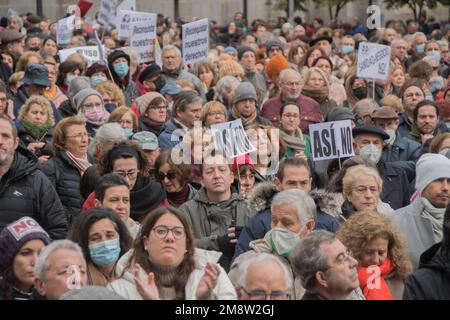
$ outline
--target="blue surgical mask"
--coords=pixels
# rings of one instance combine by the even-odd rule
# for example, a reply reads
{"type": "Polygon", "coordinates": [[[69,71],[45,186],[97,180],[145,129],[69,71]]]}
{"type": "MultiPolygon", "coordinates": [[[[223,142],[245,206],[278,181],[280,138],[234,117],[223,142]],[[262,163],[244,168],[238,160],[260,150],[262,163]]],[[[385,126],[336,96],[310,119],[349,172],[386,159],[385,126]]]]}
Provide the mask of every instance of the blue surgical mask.
{"type": "Polygon", "coordinates": [[[425,48],[425,43],[421,44],[416,46],[417,53],[420,55],[423,55],[425,48]]]}
{"type": "Polygon", "coordinates": [[[429,51],[427,54],[427,56],[433,57],[439,62],[440,62],[441,56],[441,55],[440,51],[429,51]]]}
{"type": "Polygon", "coordinates": [[[354,47],[350,45],[345,45],[343,46],[342,47],[342,52],[343,54],[347,54],[352,52],[354,51],[354,47]]]}
{"type": "Polygon", "coordinates": [[[119,63],[113,64],[113,67],[116,74],[120,77],[124,77],[128,74],[129,70],[129,67],[127,63],[126,62],[123,62],[119,63]]]}
{"type": "Polygon", "coordinates": [[[93,263],[98,266],[103,267],[107,267],[112,265],[119,259],[120,251],[121,251],[119,238],[114,239],[95,244],[89,246],[89,252],[93,263]]]}
{"type": "Polygon", "coordinates": [[[114,111],[117,107],[117,104],[115,103],[108,103],[104,104],[105,109],[110,113],[114,111]]]}
{"type": "Polygon", "coordinates": [[[104,81],[105,81],[109,80],[105,77],[103,76],[92,76],[91,79],[91,84],[92,88],[94,88],[95,89],[97,85],[98,84],[104,81]]]}
{"type": "Polygon", "coordinates": [[[132,128],[126,128],[124,130],[125,136],[128,140],[129,139],[133,136],[134,133],[132,128]]]}

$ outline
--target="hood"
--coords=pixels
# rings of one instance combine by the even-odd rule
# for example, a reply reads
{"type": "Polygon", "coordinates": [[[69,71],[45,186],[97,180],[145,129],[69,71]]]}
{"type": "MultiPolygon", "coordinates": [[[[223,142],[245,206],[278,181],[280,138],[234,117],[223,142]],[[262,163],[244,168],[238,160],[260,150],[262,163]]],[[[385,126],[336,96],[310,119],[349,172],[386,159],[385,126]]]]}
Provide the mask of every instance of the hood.
{"type": "Polygon", "coordinates": [[[256,213],[266,209],[270,209],[271,202],[273,198],[278,191],[277,191],[274,183],[270,182],[258,183],[248,199],[249,206],[253,214],[257,214],[256,213]]]}
{"type": "Polygon", "coordinates": [[[431,247],[427,250],[420,256],[419,269],[424,269],[422,268],[430,269],[443,272],[450,276],[450,251],[444,249],[441,243],[437,243],[431,247]]]}
{"type": "Polygon", "coordinates": [[[15,153],[13,162],[10,169],[8,173],[8,180],[11,181],[22,178],[27,175],[32,173],[39,168],[38,167],[37,159],[33,153],[27,149],[19,145],[15,153]]]}
{"type": "Polygon", "coordinates": [[[277,255],[274,251],[270,243],[269,237],[268,236],[269,232],[267,232],[264,237],[264,238],[251,241],[249,244],[250,249],[251,249],[258,253],[271,253],[275,255],[277,255]]]}

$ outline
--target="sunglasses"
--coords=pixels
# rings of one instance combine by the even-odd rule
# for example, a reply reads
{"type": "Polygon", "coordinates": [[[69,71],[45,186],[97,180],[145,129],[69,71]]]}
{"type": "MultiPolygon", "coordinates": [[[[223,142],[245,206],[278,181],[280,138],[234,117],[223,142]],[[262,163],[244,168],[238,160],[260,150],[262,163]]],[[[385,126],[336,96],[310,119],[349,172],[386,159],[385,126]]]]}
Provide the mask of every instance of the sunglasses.
{"type": "Polygon", "coordinates": [[[170,180],[171,180],[175,179],[177,175],[176,174],[175,172],[171,171],[170,171],[166,174],[165,174],[161,172],[158,173],[158,179],[159,181],[163,181],[166,177],[170,180]]]}

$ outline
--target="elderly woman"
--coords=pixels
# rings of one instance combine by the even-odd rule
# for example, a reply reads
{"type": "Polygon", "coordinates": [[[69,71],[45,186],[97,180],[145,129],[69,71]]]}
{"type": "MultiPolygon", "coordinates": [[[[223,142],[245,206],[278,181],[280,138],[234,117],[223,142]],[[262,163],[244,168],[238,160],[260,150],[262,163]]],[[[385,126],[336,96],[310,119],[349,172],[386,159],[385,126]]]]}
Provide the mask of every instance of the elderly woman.
{"type": "Polygon", "coordinates": [[[119,107],[112,112],[109,117],[108,120],[109,123],[119,123],[125,133],[126,138],[129,139],[139,130],[138,124],[138,120],[136,115],[130,108],[126,107],[119,107]]]}
{"type": "Polygon", "coordinates": [[[343,106],[344,102],[347,98],[346,92],[344,87],[336,77],[332,74],[333,68],[333,64],[329,58],[325,56],[318,57],[313,63],[313,67],[316,67],[322,70],[325,75],[330,83],[329,92],[330,95],[337,104],[339,106],[343,106]]]}
{"type": "Polygon", "coordinates": [[[34,95],[26,100],[25,104],[21,107],[19,115],[19,121],[17,125],[18,129],[18,135],[22,144],[35,154],[41,164],[48,160],[53,155],[52,144],[54,120],[53,113],[50,103],[47,99],[41,96],[34,95]]]}
{"type": "Polygon", "coordinates": [[[368,210],[378,211],[378,213],[387,214],[393,211],[389,204],[382,202],[380,198],[380,194],[382,189],[382,180],[376,169],[362,165],[358,165],[348,168],[343,179],[343,196],[345,200],[341,207],[342,211],[341,219],[345,221],[347,219],[357,211],[368,210]]]}
{"type": "Polygon", "coordinates": [[[50,238],[46,231],[33,219],[29,217],[24,217],[5,227],[0,233],[0,300],[27,300],[31,299],[35,280],[34,267],[40,250],[50,243],[50,238]],[[14,229],[19,228],[23,232],[17,233],[14,229]]]}
{"type": "Polygon", "coordinates": [[[152,91],[161,92],[161,89],[166,85],[166,81],[162,73],[161,67],[152,61],[146,68],[141,71],[138,78],[136,82],[137,87],[141,95],[145,94],[152,91]]]}
{"type": "Polygon", "coordinates": [[[44,163],[41,169],[47,176],[58,194],[64,207],[69,221],[81,211],[83,200],[79,187],[81,178],[94,161],[87,153],[88,149],[89,136],[86,130],[86,123],[83,118],[75,116],[63,119],[57,125],[54,130],[53,139],[53,147],[54,157],[44,163]]]}
{"type": "Polygon", "coordinates": [[[240,82],[239,80],[232,76],[226,76],[219,79],[216,85],[215,90],[215,98],[225,106],[229,111],[232,107],[232,103],[233,97],[235,93],[236,88],[239,86],[240,82]]]}
{"type": "Polygon", "coordinates": [[[126,106],[130,106],[139,95],[139,93],[135,83],[131,78],[130,67],[130,56],[121,50],[115,50],[109,54],[108,59],[108,66],[111,72],[114,81],[117,86],[123,91],[125,98],[125,102],[126,106]]]}
{"type": "Polygon", "coordinates": [[[116,262],[132,247],[132,239],[128,231],[127,227],[117,214],[111,209],[100,207],[89,210],[79,215],[69,231],[68,239],[78,244],[82,250],[87,264],[87,273],[88,285],[93,285],[105,287],[110,283],[116,279],[116,262]]]}
{"type": "MultiPolygon", "coordinates": [[[[109,113],[113,111],[118,107],[127,106],[125,103],[125,99],[124,95],[119,87],[113,82],[109,80],[105,80],[107,81],[102,81],[97,84],[95,88],[101,95],[105,104],[105,107],[109,113]]],[[[91,80],[92,83],[92,77],[91,80]]]]}
{"type": "Polygon", "coordinates": [[[220,300],[237,299],[236,293],[226,273],[217,263],[220,257],[219,253],[195,248],[195,241],[191,227],[184,215],[174,208],[169,207],[158,209],[150,213],[143,222],[141,235],[134,243],[133,249],[124,255],[119,261],[115,273],[121,278],[109,284],[108,288],[130,300],[140,300],[144,299],[155,300],[191,300],[216,299],[220,300]]]}
{"type": "Polygon", "coordinates": [[[172,159],[170,149],[160,154],[155,163],[156,177],[163,187],[166,193],[169,204],[177,208],[186,202],[194,198],[201,186],[192,182],[192,177],[193,173],[189,164],[175,164],[172,159]]]}
{"type": "Polygon", "coordinates": [[[302,94],[311,98],[315,100],[320,106],[320,110],[324,118],[325,118],[329,111],[337,107],[336,102],[330,98],[330,87],[328,79],[324,72],[320,69],[316,67],[312,67],[306,72],[305,79],[305,83],[302,89],[302,94]]]}
{"type": "Polygon", "coordinates": [[[76,108],[78,111],[77,115],[83,118],[86,122],[86,128],[88,133],[91,138],[95,137],[96,131],[99,127],[107,121],[109,114],[106,110],[104,106],[104,102],[102,97],[99,92],[95,90],[90,88],[86,88],[77,93],[74,97],[74,101],[76,108]]]}
{"type": "Polygon", "coordinates": [[[203,106],[202,111],[201,117],[202,125],[208,128],[212,125],[215,124],[223,123],[227,121],[227,112],[226,108],[223,104],[218,101],[210,101],[203,106]]]}
{"type": "Polygon", "coordinates": [[[159,136],[162,127],[166,121],[168,117],[168,105],[166,99],[160,93],[156,92],[150,92],[136,99],[136,105],[140,114],[139,125],[141,131],[148,131],[153,133],[157,136],[159,136]]]}
{"type": "Polygon", "coordinates": [[[280,112],[280,131],[279,131],[281,143],[284,143],[285,147],[284,158],[297,157],[305,157],[307,158],[311,156],[310,136],[303,134],[299,128],[300,122],[300,108],[295,104],[286,104],[281,107],[280,112]]]}
{"type": "Polygon", "coordinates": [[[401,300],[403,295],[404,287],[404,281],[408,275],[412,272],[412,265],[409,259],[404,238],[400,230],[388,218],[373,211],[362,211],[355,214],[348,219],[337,233],[338,237],[358,261],[359,265],[358,269],[359,283],[364,295],[367,300],[401,300]],[[377,287],[372,284],[379,284],[377,287]]]}

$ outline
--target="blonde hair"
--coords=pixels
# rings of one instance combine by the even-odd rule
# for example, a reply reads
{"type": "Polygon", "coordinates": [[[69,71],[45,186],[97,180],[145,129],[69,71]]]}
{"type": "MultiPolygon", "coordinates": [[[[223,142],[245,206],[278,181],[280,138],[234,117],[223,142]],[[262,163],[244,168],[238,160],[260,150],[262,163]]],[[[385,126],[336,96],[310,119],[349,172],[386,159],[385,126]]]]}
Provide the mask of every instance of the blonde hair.
{"type": "Polygon", "coordinates": [[[11,75],[8,80],[8,85],[10,88],[15,87],[13,88],[17,87],[17,84],[23,79],[24,75],[24,71],[18,71],[20,72],[16,72],[11,75]]]}
{"type": "Polygon", "coordinates": [[[312,67],[308,69],[305,75],[303,83],[306,84],[309,80],[313,72],[319,73],[323,80],[328,91],[329,91],[330,87],[329,81],[324,73],[320,68],[316,67],[312,67]]]}
{"type": "Polygon", "coordinates": [[[49,100],[42,96],[37,95],[33,95],[27,99],[24,104],[20,109],[19,116],[17,117],[21,120],[26,120],[27,113],[28,113],[30,109],[33,104],[36,104],[42,107],[45,111],[47,115],[49,120],[50,120],[53,126],[54,122],[54,117],[52,108],[50,103],[49,100]]]}
{"type": "Polygon", "coordinates": [[[380,105],[383,106],[388,106],[392,108],[398,113],[403,113],[404,109],[401,101],[400,98],[395,95],[391,94],[389,95],[387,95],[380,100],[380,105]]]}
{"type": "Polygon", "coordinates": [[[138,130],[138,122],[136,114],[129,108],[127,107],[122,106],[115,109],[110,115],[107,122],[110,123],[114,122],[119,124],[122,118],[126,113],[130,113],[132,117],[133,127],[133,131],[137,132],[138,130]]]}
{"type": "Polygon", "coordinates": [[[227,116],[227,110],[226,108],[221,102],[217,101],[210,101],[204,105],[202,109],[201,120],[203,125],[205,125],[205,123],[207,116],[209,112],[212,108],[218,108],[222,111],[224,112],[225,120],[226,122],[227,116]]]}
{"type": "Polygon", "coordinates": [[[42,56],[37,52],[32,51],[28,51],[23,54],[20,57],[17,63],[16,68],[16,72],[25,71],[26,66],[30,63],[28,62],[31,57],[36,57],[38,60],[38,64],[43,64],[44,62],[44,60],[42,56]]]}
{"type": "Polygon", "coordinates": [[[118,103],[118,107],[125,106],[126,106],[125,102],[125,98],[123,93],[119,87],[113,82],[109,80],[105,81],[103,81],[98,84],[97,85],[95,89],[104,97],[105,92],[106,93],[112,95],[114,100],[118,103]]]}
{"type": "Polygon", "coordinates": [[[359,177],[372,176],[375,180],[378,187],[380,193],[382,189],[382,180],[377,170],[371,167],[363,165],[357,165],[347,169],[347,171],[343,179],[343,195],[346,200],[349,197],[352,191],[353,186],[355,182],[359,177]]]}

